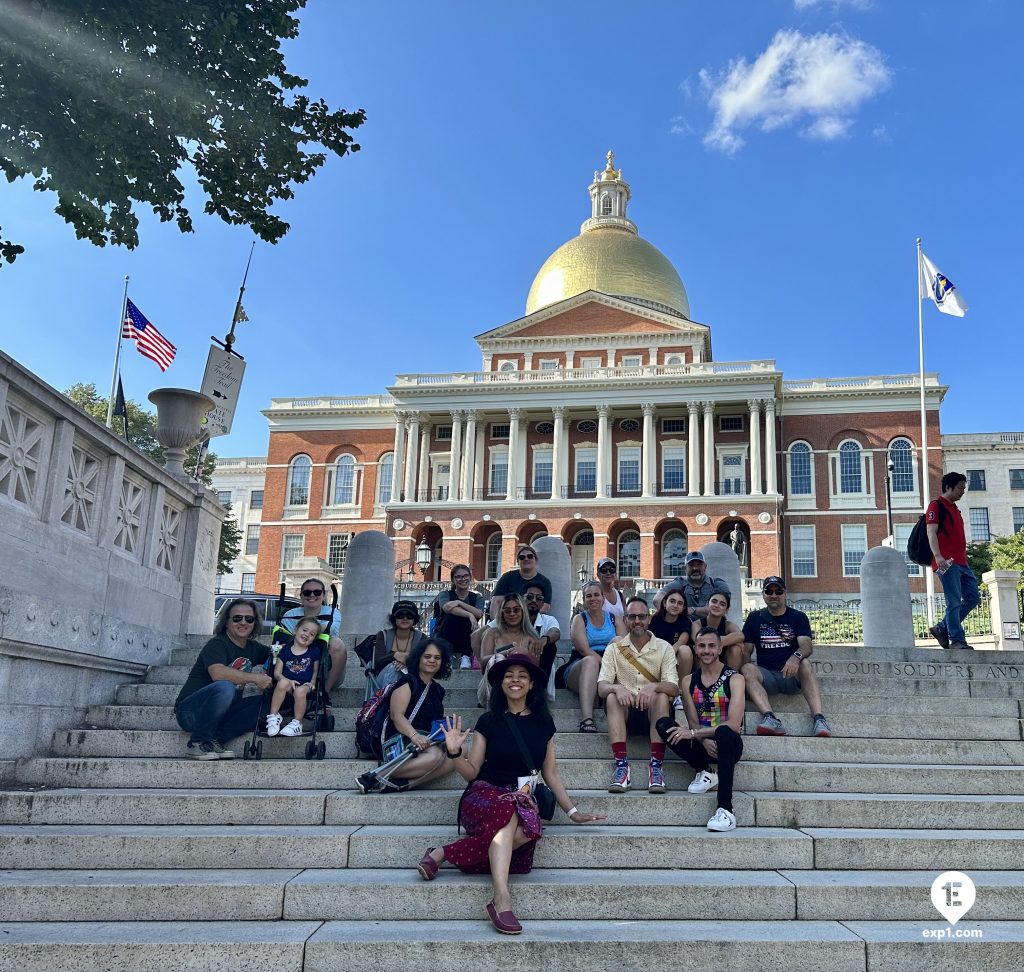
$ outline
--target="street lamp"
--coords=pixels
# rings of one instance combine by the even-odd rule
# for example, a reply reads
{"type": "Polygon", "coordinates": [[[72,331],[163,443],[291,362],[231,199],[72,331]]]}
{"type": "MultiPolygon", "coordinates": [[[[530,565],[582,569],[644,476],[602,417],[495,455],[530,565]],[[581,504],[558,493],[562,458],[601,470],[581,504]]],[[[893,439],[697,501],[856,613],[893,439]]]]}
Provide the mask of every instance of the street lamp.
{"type": "Polygon", "coordinates": [[[888,535],[893,545],[895,545],[891,498],[891,479],[895,466],[894,462],[890,459],[887,464],[887,473],[885,478],[886,496],[886,505],[887,525],[888,535]]]}
{"type": "Polygon", "coordinates": [[[581,564],[578,571],[578,575],[581,589],[586,582],[588,577],[588,572],[585,565],[581,564]]]}
{"type": "Polygon", "coordinates": [[[415,557],[416,563],[420,570],[425,572],[431,565],[433,560],[433,552],[423,539],[422,539],[415,549],[415,557]]]}

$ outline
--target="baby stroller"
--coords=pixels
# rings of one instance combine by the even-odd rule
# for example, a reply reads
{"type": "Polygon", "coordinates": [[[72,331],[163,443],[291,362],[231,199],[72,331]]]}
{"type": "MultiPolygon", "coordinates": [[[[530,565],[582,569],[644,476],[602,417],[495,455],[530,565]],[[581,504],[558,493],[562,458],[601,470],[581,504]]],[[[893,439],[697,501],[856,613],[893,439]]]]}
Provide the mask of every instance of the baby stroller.
{"type": "MultiPolygon", "coordinates": [[[[311,730],[300,733],[300,738],[307,738],[304,755],[306,760],[324,760],[326,753],[326,742],[317,738],[318,731],[332,731],[334,726],[334,717],[325,712],[327,664],[329,660],[328,648],[330,636],[329,629],[319,635],[318,640],[322,647],[321,660],[317,671],[315,687],[309,698],[305,719],[311,724],[311,730]]],[[[251,739],[243,748],[243,759],[261,760],[263,752],[263,738],[268,738],[265,728],[266,719],[273,694],[273,686],[261,695],[259,715],[253,730],[251,739]]],[[[265,665],[272,676],[280,650],[292,643],[292,635],[278,622],[272,629],[272,654],[265,665]]],[[[283,613],[285,590],[285,584],[281,583],[277,613],[279,620],[283,613]]],[[[337,587],[332,584],[332,615],[337,606],[338,596],[337,587]]],[[[292,698],[287,696],[281,710],[286,711],[293,705],[292,698]]]]}

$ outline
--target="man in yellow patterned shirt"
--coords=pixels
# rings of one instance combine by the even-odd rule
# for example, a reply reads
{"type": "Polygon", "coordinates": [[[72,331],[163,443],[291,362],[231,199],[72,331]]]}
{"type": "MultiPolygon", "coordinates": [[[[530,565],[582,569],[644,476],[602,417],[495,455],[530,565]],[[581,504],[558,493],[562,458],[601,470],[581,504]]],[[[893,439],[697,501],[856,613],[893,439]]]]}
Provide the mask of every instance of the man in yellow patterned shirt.
{"type": "Polygon", "coordinates": [[[675,651],[669,643],[652,635],[648,630],[650,618],[648,607],[643,598],[633,597],[626,602],[624,614],[628,635],[608,644],[603,656],[598,682],[598,695],[605,700],[609,735],[615,766],[608,792],[626,792],[631,783],[626,741],[627,733],[646,734],[650,740],[649,793],[662,793],[666,791],[663,769],[665,746],[655,727],[658,719],[669,715],[671,704],[678,692],[678,678],[675,651]]]}

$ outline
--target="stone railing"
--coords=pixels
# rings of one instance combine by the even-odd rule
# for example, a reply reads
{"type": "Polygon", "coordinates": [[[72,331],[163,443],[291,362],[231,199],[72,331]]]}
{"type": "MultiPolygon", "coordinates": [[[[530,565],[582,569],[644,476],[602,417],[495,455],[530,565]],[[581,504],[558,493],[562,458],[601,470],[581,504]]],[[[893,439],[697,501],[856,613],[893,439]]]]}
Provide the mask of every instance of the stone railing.
{"type": "Polygon", "coordinates": [[[80,724],[86,704],[110,702],[116,685],[139,678],[148,666],[166,660],[170,648],[186,636],[211,634],[219,532],[223,513],[212,494],[200,485],[179,481],[0,351],[0,561],[5,567],[0,584],[0,665],[5,665],[0,697],[13,731],[7,733],[5,755],[22,755],[48,746],[53,729],[80,724]]]}
{"type": "MultiPolygon", "coordinates": [[[[802,393],[816,393],[846,389],[857,390],[867,390],[909,387],[917,385],[920,379],[916,374],[899,375],[826,378],[782,381],[785,394],[802,393]]],[[[938,376],[934,373],[925,375],[925,387],[939,387],[938,376]]]]}
{"type": "Polygon", "coordinates": [[[342,408],[389,408],[394,406],[395,400],[391,395],[375,395],[373,396],[355,396],[332,398],[272,398],[270,410],[288,410],[311,409],[320,410],[342,408]]]}

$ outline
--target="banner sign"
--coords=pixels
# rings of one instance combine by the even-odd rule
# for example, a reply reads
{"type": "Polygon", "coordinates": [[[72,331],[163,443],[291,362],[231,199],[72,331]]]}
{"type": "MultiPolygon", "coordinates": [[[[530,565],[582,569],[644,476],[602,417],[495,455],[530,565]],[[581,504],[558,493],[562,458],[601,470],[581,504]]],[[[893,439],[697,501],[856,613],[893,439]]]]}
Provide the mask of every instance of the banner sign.
{"type": "Polygon", "coordinates": [[[230,431],[245,369],[245,361],[215,344],[210,347],[205,373],[200,391],[215,402],[215,408],[206,415],[202,424],[207,437],[211,438],[228,434],[230,431]]]}

